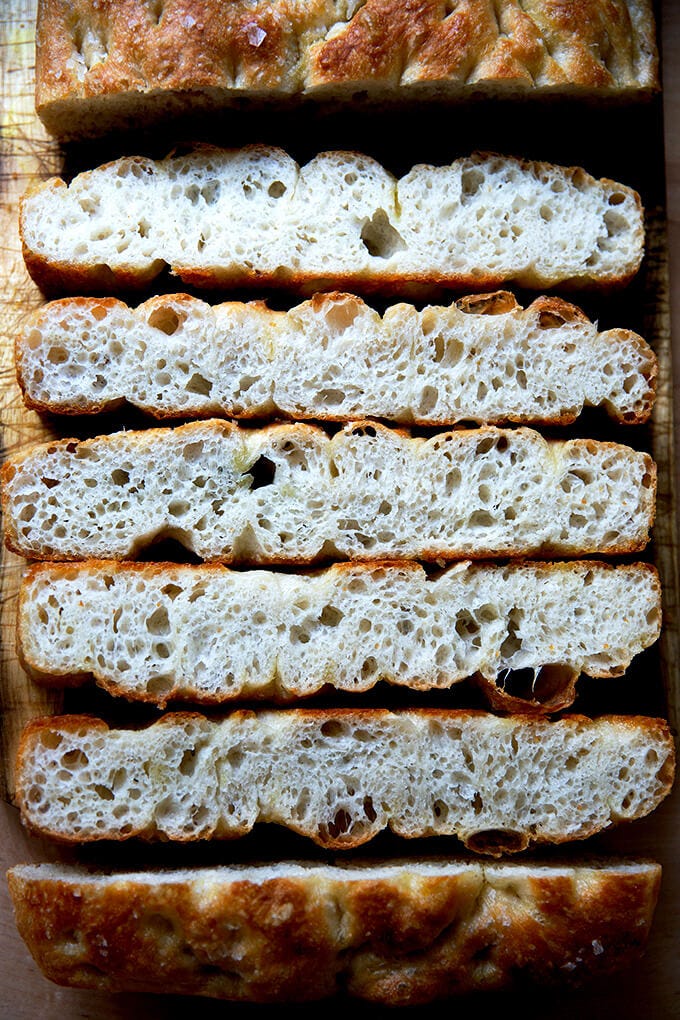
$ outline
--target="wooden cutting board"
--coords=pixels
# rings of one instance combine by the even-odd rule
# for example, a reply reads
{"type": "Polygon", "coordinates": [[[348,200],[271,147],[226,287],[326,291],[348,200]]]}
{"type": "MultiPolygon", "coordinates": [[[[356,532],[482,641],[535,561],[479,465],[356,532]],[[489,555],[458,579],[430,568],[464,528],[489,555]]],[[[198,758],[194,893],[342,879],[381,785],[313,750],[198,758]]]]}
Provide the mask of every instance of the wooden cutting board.
{"type": "MultiPolygon", "coordinates": [[[[355,148],[370,152],[397,172],[413,162],[447,160],[477,147],[577,165],[640,188],[647,207],[647,254],[641,276],[626,293],[601,300],[575,298],[603,327],[628,326],[641,332],[655,348],[660,364],[658,396],[652,425],[638,430],[613,429],[595,416],[574,427],[569,434],[597,434],[651,450],[659,467],[657,523],[649,556],[659,567],[663,585],[665,622],[661,643],[638,661],[625,680],[582,683],[577,711],[668,713],[677,731],[679,639],[675,475],[673,463],[673,391],[661,104],[647,110],[613,110],[605,123],[594,113],[573,108],[542,116],[530,109],[482,109],[430,126],[420,118],[381,119],[379,133],[374,123],[354,117],[329,118],[310,126],[292,119],[236,121],[200,127],[200,136],[226,145],[263,140],[284,145],[300,160],[322,148],[355,148]]],[[[0,5],[0,83],[4,117],[0,169],[0,273],[3,285],[0,301],[0,390],[3,457],[54,436],[94,434],[130,423],[123,417],[100,422],[60,421],[25,410],[14,376],[13,341],[28,313],[44,300],[24,269],[17,226],[18,201],[31,182],[66,169],[72,172],[128,151],[167,152],[178,138],[145,136],[124,142],[108,140],[63,151],[45,133],[35,115],[33,99],[35,0],[21,0],[0,5]]],[[[664,884],[648,954],[638,971],[584,992],[569,995],[532,992],[483,1000],[492,1008],[534,1008],[552,1016],[601,1016],[603,1010],[616,1011],[618,1017],[680,1016],[680,878],[676,876],[680,845],[680,806],[675,793],[651,818],[601,837],[574,851],[643,854],[660,860],[665,867],[664,884]]],[[[72,855],[26,836],[11,805],[13,764],[19,733],[29,718],[66,709],[115,713],[108,700],[85,691],[59,695],[29,683],[17,659],[14,640],[16,601],[24,560],[0,550],[0,692],[3,813],[2,864],[72,855]]],[[[157,1017],[169,1015],[180,1002],[139,996],[108,997],[93,993],[56,990],[39,975],[15,932],[5,888],[0,889],[0,946],[6,966],[0,969],[0,1014],[10,1017],[157,1017]]],[[[284,834],[266,835],[266,856],[306,855],[306,844],[284,834]]],[[[262,840],[209,849],[212,862],[262,850],[262,840]]],[[[127,847],[114,851],[88,850],[84,859],[135,863],[135,850],[127,847]]],[[[144,859],[182,864],[192,852],[165,849],[144,851],[144,859]]],[[[415,848],[387,838],[377,841],[375,852],[416,853],[415,848]]],[[[225,1007],[203,1002],[200,1009],[209,1017],[225,1007]]],[[[443,1015],[444,1007],[431,1007],[431,1015],[443,1015]]],[[[434,849],[457,850],[439,842],[434,849]]]]}
{"type": "MultiPolygon", "coordinates": [[[[20,196],[32,181],[60,170],[62,162],[59,148],[44,131],[35,115],[34,98],[34,39],[35,2],[25,0],[5,9],[0,57],[0,88],[4,109],[0,162],[0,228],[2,239],[0,250],[0,277],[2,281],[2,299],[0,303],[0,398],[3,458],[50,434],[49,424],[24,408],[15,378],[13,345],[16,334],[29,311],[42,303],[43,298],[26,273],[21,255],[17,215],[20,196]]],[[[0,560],[1,580],[0,620],[2,656],[0,662],[0,708],[2,712],[2,728],[0,732],[0,755],[3,770],[2,793],[6,798],[11,782],[12,761],[19,731],[30,717],[60,709],[61,697],[28,684],[17,660],[14,648],[16,597],[24,561],[3,548],[0,560]]]]}

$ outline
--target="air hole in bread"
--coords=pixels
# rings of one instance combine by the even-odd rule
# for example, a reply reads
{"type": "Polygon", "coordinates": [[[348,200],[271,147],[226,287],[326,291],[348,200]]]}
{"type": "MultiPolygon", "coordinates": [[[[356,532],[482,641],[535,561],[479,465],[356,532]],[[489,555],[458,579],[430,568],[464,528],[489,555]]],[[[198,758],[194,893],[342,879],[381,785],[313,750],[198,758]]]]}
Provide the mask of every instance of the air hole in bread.
{"type": "Polygon", "coordinates": [[[500,647],[500,654],[503,660],[508,661],[522,648],[522,640],[518,633],[524,613],[521,609],[514,608],[508,613],[507,635],[500,647]]]}
{"type": "Polygon", "coordinates": [[[174,517],[183,517],[190,509],[190,504],[185,500],[173,500],[168,506],[168,513],[174,517]]]}
{"type": "Polygon", "coordinates": [[[170,625],[168,613],[166,607],[160,606],[146,619],[146,627],[149,633],[160,636],[168,634],[170,630],[170,625]]]}
{"type": "Polygon", "coordinates": [[[173,921],[168,917],[160,913],[152,913],[141,919],[139,923],[139,929],[142,934],[148,936],[153,942],[162,942],[175,935],[175,927],[173,921]]]}
{"type": "Polygon", "coordinates": [[[184,751],[184,752],[178,768],[180,773],[185,776],[191,776],[194,774],[196,766],[196,748],[190,748],[184,751]]]}
{"type": "Polygon", "coordinates": [[[466,200],[475,196],[481,188],[484,182],[484,176],[483,172],[475,168],[464,170],[461,176],[461,182],[462,204],[466,205],[466,200]]]}
{"type": "Polygon", "coordinates": [[[197,967],[197,972],[204,977],[209,978],[213,976],[219,976],[222,980],[227,979],[234,981],[242,981],[241,976],[235,972],[230,972],[222,970],[222,968],[216,965],[203,963],[197,967]]]}
{"type": "Polygon", "coordinates": [[[374,676],[379,668],[376,660],[373,656],[369,656],[364,661],[361,668],[361,676],[362,680],[366,680],[374,676]]]}
{"type": "Polygon", "coordinates": [[[52,364],[64,364],[68,359],[68,353],[64,347],[60,346],[51,346],[47,355],[47,360],[52,364]]]}
{"type": "Polygon", "coordinates": [[[61,756],[60,763],[63,767],[70,770],[82,768],[89,764],[89,759],[85,752],[77,748],[66,752],[61,756]]]}
{"type": "Polygon", "coordinates": [[[623,232],[627,229],[627,222],[624,216],[619,213],[608,211],[604,217],[604,221],[607,228],[607,233],[608,237],[613,237],[623,232]]]}
{"type": "MultiPolygon", "coordinates": [[[[256,376],[244,375],[239,381],[239,394],[245,393],[256,383],[260,381],[260,376],[256,376]]],[[[196,392],[205,392],[205,396],[209,394],[213,384],[208,382],[207,380],[203,379],[203,384],[211,387],[206,391],[193,391],[196,392]]]]}
{"type": "Polygon", "coordinates": [[[180,325],[180,318],[176,310],[168,306],[162,305],[154,308],[148,317],[148,322],[150,326],[161,331],[167,335],[172,335],[176,332],[180,325]]]}
{"type": "Polygon", "coordinates": [[[352,829],[352,818],[348,811],[344,809],[340,809],[336,813],[333,819],[328,825],[319,827],[320,834],[327,834],[326,838],[330,838],[331,840],[335,840],[344,835],[348,835],[352,829]]]}
{"type": "Polygon", "coordinates": [[[335,737],[340,736],[346,733],[346,727],[339,719],[329,719],[322,724],[321,729],[322,735],[326,736],[335,737]]]}
{"type": "Polygon", "coordinates": [[[281,180],[276,180],[271,183],[268,188],[268,195],[273,198],[277,199],[283,196],[287,190],[286,186],[281,180]]]}
{"type": "Polygon", "coordinates": [[[361,240],[371,256],[386,259],[390,258],[398,251],[406,249],[407,245],[402,237],[390,222],[386,212],[382,209],[378,209],[371,218],[364,223],[361,232],[361,240]]]}
{"type": "Polygon", "coordinates": [[[496,443],[495,437],[491,436],[486,436],[477,443],[475,450],[475,456],[482,456],[488,453],[493,448],[496,443]]]}
{"type": "Polygon", "coordinates": [[[446,822],[449,812],[448,805],[443,800],[437,799],[433,805],[433,811],[435,818],[442,822],[446,822]]]}
{"type": "Polygon", "coordinates": [[[497,829],[476,832],[464,840],[466,847],[475,852],[497,855],[505,852],[517,852],[526,848],[528,841],[526,835],[511,830],[497,829]]]}
{"type": "Polygon", "coordinates": [[[470,527],[492,527],[496,522],[495,517],[489,511],[481,510],[477,510],[472,513],[468,519],[468,523],[470,527]]]}
{"type": "Polygon", "coordinates": [[[200,192],[201,196],[207,205],[211,205],[215,203],[219,197],[221,186],[219,181],[213,179],[207,182],[201,187],[200,192]]]}
{"type": "Polygon", "coordinates": [[[76,986],[82,985],[82,987],[93,987],[93,980],[105,977],[105,971],[93,964],[87,963],[79,963],[73,973],[73,978],[76,986]]]}
{"type": "Polygon", "coordinates": [[[282,453],[285,454],[286,460],[292,465],[299,468],[304,471],[308,471],[308,461],[306,452],[296,443],[290,440],[286,440],[279,448],[282,453]]]}
{"type": "Polygon", "coordinates": [[[81,943],[80,934],[74,930],[66,930],[61,933],[57,943],[60,952],[70,955],[79,947],[81,943]]]}
{"type": "Polygon", "coordinates": [[[48,749],[53,750],[60,746],[64,737],[58,731],[46,731],[41,736],[41,742],[44,747],[48,749]]]}
{"type": "Polygon", "coordinates": [[[365,796],[363,803],[363,807],[364,813],[370,822],[376,822],[377,816],[372,798],[369,796],[365,796]]]}
{"type": "Polygon", "coordinates": [[[437,403],[439,394],[437,389],[433,386],[429,385],[423,389],[419,406],[419,411],[423,414],[428,414],[434,409],[437,403]]]}
{"type": "Polygon", "coordinates": [[[348,299],[331,300],[324,312],[324,318],[326,323],[332,330],[343,331],[352,325],[356,319],[360,307],[358,303],[354,298],[348,299]]]}
{"type": "Polygon", "coordinates": [[[314,398],[316,402],[325,404],[325,405],[333,407],[339,406],[345,399],[345,394],[343,390],[330,388],[321,390],[316,393],[314,398]]]}
{"type": "Polygon", "coordinates": [[[554,312],[542,311],[538,317],[538,324],[541,329],[560,328],[566,321],[565,317],[554,312]]]}
{"type": "Polygon", "coordinates": [[[453,337],[445,338],[438,334],[434,339],[434,359],[435,363],[445,366],[452,367],[459,363],[465,351],[465,346],[463,342],[453,337]]]}
{"type": "Polygon", "coordinates": [[[307,629],[299,625],[293,625],[290,629],[290,640],[291,644],[307,644],[310,640],[310,636],[307,629]]]}
{"type": "Polygon", "coordinates": [[[252,477],[251,490],[255,490],[273,484],[276,473],[276,464],[264,455],[261,455],[249,469],[249,473],[252,477]]]}
{"type": "Polygon", "coordinates": [[[490,962],[492,954],[496,948],[497,942],[492,942],[481,947],[475,951],[471,958],[471,962],[478,964],[481,964],[490,962]]]}
{"type": "Polygon", "coordinates": [[[560,706],[567,700],[571,700],[568,693],[573,689],[578,674],[570,667],[559,664],[547,664],[538,669],[526,668],[505,670],[498,674],[496,682],[498,687],[507,696],[547,707],[560,706]]]}
{"type": "Polygon", "coordinates": [[[458,635],[464,638],[478,635],[480,628],[478,622],[470,612],[464,609],[458,612],[456,616],[455,629],[458,635]]]}
{"type": "Polygon", "coordinates": [[[325,605],[321,613],[319,619],[324,626],[336,627],[344,617],[344,615],[337,607],[330,605],[325,605]]]}

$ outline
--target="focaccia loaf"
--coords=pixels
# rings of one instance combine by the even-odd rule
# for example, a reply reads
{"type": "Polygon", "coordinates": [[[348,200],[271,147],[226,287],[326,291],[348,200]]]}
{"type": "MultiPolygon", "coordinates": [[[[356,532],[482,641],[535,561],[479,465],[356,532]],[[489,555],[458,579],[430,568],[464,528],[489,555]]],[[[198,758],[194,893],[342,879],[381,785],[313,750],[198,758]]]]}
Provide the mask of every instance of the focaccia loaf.
{"type": "Polygon", "coordinates": [[[161,0],[117,0],[109,5],[86,0],[39,0],[36,57],[36,107],[49,131],[66,138],[126,129],[187,114],[205,113],[249,101],[252,106],[305,98],[335,103],[367,101],[396,102],[469,99],[478,95],[628,97],[658,89],[658,58],[651,0],[580,0],[579,4],[534,0],[470,0],[452,5],[433,0],[277,0],[276,4],[259,0],[161,0]]]}
{"type": "Polygon", "coordinates": [[[22,733],[16,769],[16,797],[25,823],[36,833],[71,843],[136,837],[185,841],[243,837],[258,823],[276,823],[307,837],[322,847],[349,848],[364,844],[388,827],[399,837],[456,836],[470,849],[492,854],[520,851],[535,843],[557,843],[586,838],[618,822],[639,818],[653,811],[670,791],[674,770],[674,744],[667,722],[646,717],[614,716],[592,719],[576,715],[549,722],[534,716],[499,716],[471,710],[295,709],[257,712],[237,711],[219,720],[194,713],[169,713],[142,730],[110,729],[104,721],[90,716],[58,716],[32,721],[22,733]]]}
{"type": "Polygon", "coordinates": [[[76,683],[91,675],[110,693],[163,705],[171,698],[210,704],[255,697],[285,701],[314,694],[327,685],[348,692],[364,692],[382,680],[416,690],[443,689],[474,674],[497,707],[554,711],[572,703],[580,671],[599,677],[621,675],[633,657],[659,638],[662,598],[656,570],[645,564],[614,566],[596,561],[498,565],[461,563],[430,577],[418,563],[338,564],[314,574],[230,570],[223,567],[90,561],[80,564],[33,566],[19,591],[18,644],[21,661],[34,678],[48,684],[76,683]]]}
{"type": "Polygon", "coordinates": [[[464,297],[448,307],[430,306],[420,311],[405,302],[390,306],[382,316],[351,293],[320,294],[286,312],[270,310],[263,302],[208,304],[186,294],[155,296],[135,309],[114,298],[69,298],[47,303],[29,317],[16,346],[17,374],[27,405],[42,411],[83,414],[111,410],[126,402],[158,417],[285,417],[345,421],[371,416],[406,423],[446,425],[464,420],[495,424],[507,421],[565,424],[575,420],[585,405],[600,405],[616,420],[632,424],[647,420],[653,404],[657,366],[653,350],[636,334],[620,328],[601,332],[578,308],[557,297],[539,297],[523,310],[509,292],[464,297]]]}
{"type": "Polygon", "coordinates": [[[638,193],[608,179],[597,180],[581,168],[567,168],[500,155],[473,154],[447,166],[417,165],[398,180],[373,158],[354,152],[323,152],[301,167],[281,148],[253,145],[233,150],[205,147],[157,161],[129,156],[78,175],[68,186],[60,177],[41,182],[24,196],[19,219],[27,270],[42,288],[64,292],[107,292],[146,286],[166,268],[185,282],[200,287],[281,287],[297,292],[336,289],[394,294],[431,292],[433,288],[489,289],[509,281],[532,288],[560,286],[610,287],[628,282],[639,269],[644,249],[643,211],[638,193]]]}
{"type": "Polygon", "coordinates": [[[107,874],[64,865],[27,865],[12,867],[8,878],[18,929],[45,976],[61,985],[113,992],[125,991],[192,994],[245,1002],[289,1002],[323,999],[340,993],[390,1006],[418,1005],[468,992],[503,989],[523,980],[549,985],[573,985],[635,965],[647,944],[661,879],[660,865],[648,861],[580,860],[574,863],[479,863],[454,859],[418,859],[330,865],[299,862],[107,874]]]}
{"type": "Polygon", "coordinates": [[[208,421],[167,429],[121,432],[81,441],[67,439],[38,446],[5,461],[2,470],[6,542],[19,554],[38,559],[129,558],[157,539],[173,537],[202,559],[251,564],[309,563],[326,559],[425,559],[533,555],[579,555],[635,551],[646,546],[654,514],[656,471],[651,456],[618,444],[588,440],[549,441],[531,429],[502,430],[491,427],[438,433],[429,438],[414,437],[372,422],[350,424],[331,438],[318,427],[296,423],[248,430],[226,421],[208,421]]]}

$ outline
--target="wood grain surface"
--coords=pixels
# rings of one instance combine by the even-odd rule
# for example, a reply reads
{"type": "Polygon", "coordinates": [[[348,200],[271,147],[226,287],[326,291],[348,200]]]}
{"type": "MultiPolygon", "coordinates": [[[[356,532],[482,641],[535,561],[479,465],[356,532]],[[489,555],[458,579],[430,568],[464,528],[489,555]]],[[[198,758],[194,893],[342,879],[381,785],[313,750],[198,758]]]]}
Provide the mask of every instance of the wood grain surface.
{"type": "MultiPolygon", "coordinates": [[[[259,140],[285,145],[299,159],[323,148],[359,148],[375,153],[396,170],[415,162],[455,156],[471,148],[490,149],[559,162],[580,163],[597,174],[615,177],[642,190],[648,211],[647,253],[642,275],[626,294],[584,304],[586,311],[606,328],[617,325],[638,329],[654,346],[660,361],[659,391],[653,421],[646,429],[615,431],[613,438],[650,449],[660,467],[657,518],[650,555],[660,568],[664,593],[664,631],[659,647],[641,657],[626,680],[585,683],[577,707],[592,711],[668,713],[677,731],[679,642],[678,608],[676,427],[678,367],[674,369],[670,322],[680,316],[680,4],[670,0],[659,10],[664,59],[664,101],[648,111],[613,111],[604,121],[576,109],[540,116],[507,108],[497,114],[464,114],[432,130],[428,124],[381,121],[380,125],[345,117],[308,125],[281,117],[274,122],[237,119],[209,127],[205,137],[230,145],[259,140]]],[[[35,115],[33,101],[35,0],[7,1],[0,3],[0,83],[3,121],[0,154],[0,260],[3,287],[0,297],[0,389],[3,456],[55,435],[86,435],[144,421],[138,416],[65,424],[25,410],[14,376],[13,342],[28,312],[44,300],[24,269],[17,226],[18,198],[32,181],[56,172],[73,172],[128,151],[166,152],[178,139],[170,135],[108,140],[63,151],[45,133],[35,115]]],[[[609,1013],[623,1019],[680,1017],[680,802],[677,790],[652,817],[557,854],[562,858],[585,853],[626,853],[653,857],[664,865],[662,892],[648,953],[638,969],[583,991],[568,993],[530,990],[455,1004],[484,1014],[517,1008],[526,1016],[594,1017],[609,1013]]],[[[16,658],[14,643],[16,595],[25,561],[3,550],[1,555],[0,750],[3,789],[0,858],[2,870],[17,862],[65,858],[134,866],[137,862],[185,864],[195,860],[228,861],[249,856],[310,856],[306,843],[290,834],[270,834],[234,845],[204,848],[93,848],[82,853],[63,851],[25,834],[11,801],[12,764],[19,731],[35,715],[80,708],[116,715],[121,709],[93,692],[48,693],[28,682],[16,658]]],[[[0,1018],[161,1018],[196,1008],[205,1017],[272,1009],[139,995],[112,996],[57,988],[42,977],[16,933],[4,880],[0,880],[0,1018]]],[[[569,434],[583,434],[595,427],[612,439],[612,428],[590,418],[569,434]]],[[[395,841],[378,839],[374,854],[394,852],[395,841]]],[[[451,1003],[422,1010],[434,1017],[446,1015],[451,1003]]],[[[396,852],[416,854],[421,848],[401,844],[396,852]]],[[[351,1009],[375,1015],[375,1008],[354,1003],[351,1009]]],[[[457,851],[457,847],[429,844],[424,849],[457,851]]],[[[311,1015],[318,1005],[296,1010],[311,1015]]]]}

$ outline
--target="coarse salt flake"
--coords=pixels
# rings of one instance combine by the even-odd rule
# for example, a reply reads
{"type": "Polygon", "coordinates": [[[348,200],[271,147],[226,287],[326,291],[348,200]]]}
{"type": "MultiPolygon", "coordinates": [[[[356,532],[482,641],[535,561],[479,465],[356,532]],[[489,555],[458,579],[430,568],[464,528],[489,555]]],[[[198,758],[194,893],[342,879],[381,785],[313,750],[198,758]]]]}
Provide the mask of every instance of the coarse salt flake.
{"type": "Polygon", "coordinates": [[[246,32],[247,38],[250,44],[256,47],[260,46],[266,37],[267,33],[255,22],[249,22],[246,27],[246,32]]]}

